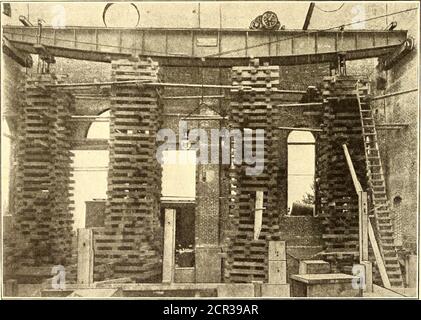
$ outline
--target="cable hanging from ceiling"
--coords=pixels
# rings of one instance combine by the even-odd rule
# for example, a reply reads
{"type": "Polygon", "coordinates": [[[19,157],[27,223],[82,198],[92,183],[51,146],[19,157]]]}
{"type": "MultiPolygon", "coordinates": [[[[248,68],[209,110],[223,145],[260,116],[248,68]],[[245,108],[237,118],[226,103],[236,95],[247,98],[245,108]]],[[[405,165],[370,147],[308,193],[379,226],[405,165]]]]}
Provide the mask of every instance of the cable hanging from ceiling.
{"type": "Polygon", "coordinates": [[[316,5],[315,8],[316,8],[321,11],[327,13],[331,13],[336,12],[342,9],[345,4],[346,3],[342,3],[338,8],[331,10],[327,10],[320,7],[316,5]]]}

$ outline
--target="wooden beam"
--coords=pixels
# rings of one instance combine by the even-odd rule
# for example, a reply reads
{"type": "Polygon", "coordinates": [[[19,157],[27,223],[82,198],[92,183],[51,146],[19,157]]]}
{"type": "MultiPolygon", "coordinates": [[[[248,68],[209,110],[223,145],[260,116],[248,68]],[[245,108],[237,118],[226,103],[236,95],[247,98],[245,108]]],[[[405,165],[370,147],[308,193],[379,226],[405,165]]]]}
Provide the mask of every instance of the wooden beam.
{"type": "Polygon", "coordinates": [[[174,283],[175,255],[175,233],[176,213],[176,209],[165,208],[164,227],[164,239],[163,260],[163,264],[162,283],[174,283]]]}
{"type": "Polygon", "coordinates": [[[369,261],[369,255],[368,250],[369,246],[368,231],[369,216],[368,218],[368,201],[367,192],[359,192],[358,196],[359,202],[359,223],[360,241],[359,245],[360,255],[360,262],[369,261]]]}
{"type": "Polygon", "coordinates": [[[161,97],[162,99],[167,100],[180,100],[197,99],[228,99],[230,98],[223,95],[208,95],[202,96],[198,95],[200,96],[165,96],[161,97]]]}
{"type": "Polygon", "coordinates": [[[379,130],[398,130],[406,128],[409,126],[409,123],[385,123],[381,124],[376,124],[376,129],[379,130]]]}
{"type": "Polygon", "coordinates": [[[262,220],[264,207],[263,206],[263,191],[256,191],[255,209],[254,222],[254,240],[258,240],[259,238],[262,226],[262,220]]]}
{"type": "Polygon", "coordinates": [[[275,106],[277,107],[320,107],[324,104],[320,102],[314,102],[312,103],[297,103],[279,104],[275,106]]]}
{"type": "Polygon", "coordinates": [[[368,204],[367,193],[363,191],[363,190],[357,176],[346,144],[344,144],[343,148],[348,166],[358,198],[359,204],[359,245],[360,261],[368,261],[368,232],[367,228],[368,220],[368,204]]]}
{"type": "Polygon", "coordinates": [[[324,130],[316,128],[312,128],[294,127],[276,127],[276,129],[283,130],[300,131],[304,131],[317,132],[321,132],[324,130]]]}
{"type": "MultiPolygon", "coordinates": [[[[228,89],[236,89],[240,90],[251,89],[253,88],[246,86],[219,85],[205,84],[179,83],[150,82],[145,82],[141,80],[127,80],[125,81],[117,81],[97,82],[75,83],[65,83],[46,85],[46,87],[55,88],[65,88],[88,87],[98,87],[116,85],[134,85],[154,87],[172,87],[195,88],[205,88],[228,89]]],[[[287,93],[297,93],[297,91],[293,90],[290,92],[287,90],[281,90],[287,93]]],[[[280,91],[279,89],[275,91],[280,91]]]]}
{"type": "MultiPolygon", "coordinates": [[[[360,183],[358,179],[347,147],[344,143],[343,147],[346,159],[357,194],[359,198],[359,236],[360,262],[368,262],[368,242],[370,242],[372,247],[379,270],[383,284],[387,288],[391,287],[389,279],[386,270],[383,258],[376,240],[373,228],[368,216],[368,206],[367,193],[363,191],[360,183]]],[[[371,274],[366,276],[366,279],[371,279],[371,274]]],[[[366,266],[366,271],[369,272],[370,268],[366,266]]]]}
{"type": "Polygon", "coordinates": [[[344,143],[343,148],[348,166],[349,168],[353,183],[357,193],[357,194],[364,191],[363,190],[359,181],[356,174],[348,149],[346,143],[345,145],[344,143]]]}
{"type": "Polygon", "coordinates": [[[376,240],[373,228],[371,223],[369,220],[368,226],[368,230],[369,240],[373,249],[374,254],[375,258],[380,274],[382,281],[384,287],[390,289],[391,285],[387,274],[385,265],[383,259],[383,258],[376,240]]]}
{"type": "Polygon", "coordinates": [[[413,92],[418,91],[418,88],[412,88],[414,89],[410,89],[396,92],[383,95],[376,96],[371,98],[371,100],[376,101],[374,100],[379,100],[384,99],[395,96],[404,94],[413,92]]]}
{"type": "Polygon", "coordinates": [[[108,150],[109,145],[109,141],[106,139],[78,139],[80,140],[75,140],[71,141],[71,149],[74,150],[108,150]]]}
{"type": "Polygon", "coordinates": [[[83,228],[77,230],[78,248],[77,271],[77,283],[80,285],[85,285],[90,286],[93,282],[93,271],[94,261],[93,240],[93,236],[92,229],[81,229],[83,228]]]}

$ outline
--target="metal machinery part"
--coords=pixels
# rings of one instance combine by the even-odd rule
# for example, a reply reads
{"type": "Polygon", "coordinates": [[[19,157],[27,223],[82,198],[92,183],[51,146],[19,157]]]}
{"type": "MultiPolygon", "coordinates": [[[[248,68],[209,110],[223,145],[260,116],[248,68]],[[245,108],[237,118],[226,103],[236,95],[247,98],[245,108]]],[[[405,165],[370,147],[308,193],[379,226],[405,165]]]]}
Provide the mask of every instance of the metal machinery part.
{"type": "Polygon", "coordinates": [[[270,11],[266,11],[261,15],[257,16],[251,23],[249,28],[253,30],[263,29],[264,30],[278,30],[280,27],[280,23],[277,16],[274,12],[270,11]]]}

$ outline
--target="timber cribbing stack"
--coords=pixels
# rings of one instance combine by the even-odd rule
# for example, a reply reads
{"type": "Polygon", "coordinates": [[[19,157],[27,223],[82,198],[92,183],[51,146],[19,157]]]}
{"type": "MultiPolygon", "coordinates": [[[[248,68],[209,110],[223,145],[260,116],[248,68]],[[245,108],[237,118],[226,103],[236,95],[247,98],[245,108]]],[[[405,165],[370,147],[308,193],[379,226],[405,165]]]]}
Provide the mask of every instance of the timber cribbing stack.
{"type": "Polygon", "coordinates": [[[323,132],[320,134],[316,167],[316,178],[318,182],[318,194],[320,198],[320,216],[324,218],[323,222],[324,226],[324,250],[323,257],[331,264],[333,272],[351,272],[353,264],[359,263],[359,223],[358,198],[342,147],[343,143],[347,145],[359,180],[364,190],[368,189],[365,174],[365,158],[358,104],[355,91],[357,79],[347,76],[334,76],[325,78],[323,82],[323,105],[324,109],[323,124],[323,132]]]}
{"type": "Polygon", "coordinates": [[[34,267],[53,265],[66,265],[70,264],[72,233],[72,194],[70,190],[71,176],[70,128],[67,121],[71,116],[73,105],[71,95],[52,89],[46,89],[45,85],[54,83],[56,79],[53,74],[35,74],[27,78],[23,92],[25,99],[19,107],[18,144],[17,148],[16,193],[15,207],[17,226],[20,241],[16,246],[16,261],[18,265],[34,267]]]}
{"type": "Polygon", "coordinates": [[[279,240],[278,199],[277,183],[279,168],[279,144],[273,139],[276,133],[275,126],[273,122],[275,110],[273,106],[278,102],[273,99],[276,95],[275,90],[279,84],[279,66],[259,65],[259,60],[252,60],[249,67],[233,67],[232,72],[233,85],[251,86],[252,90],[244,91],[232,90],[231,112],[230,121],[232,129],[238,129],[242,131],[244,143],[250,143],[253,147],[253,153],[256,149],[256,129],[264,129],[264,162],[259,164],[264,168],[262,173],[255,175],[246,175],[246,166],[256,166],[244,164],[236,165],[231,169],[231,197],[229,218],[231,226],[229,233],[226,264],[224,278],[229,282],[268,281],[268,240],[279,240]],[[263,207],[264,206],[261,232],[258,240],[253,240],[256,191],[263,191],[264,198],[263,207]],[[253,129],[253,138],[246,139],[244,128],[253,129]]]}
{"type": "MultiPolygon", "coordinates": [[[[159,94],[155,88],[124,84],[112,86],[111,91],[112,97],[110,131],[110,159],[108,177],[108,196],[106,210],[105,229],[99,234],[95,235],[95,278],[106,278],[131,277],[141,282],[158,281],[161,274],[161,229],[159,221],[161,184],[161,168],[156,158],[157,143],[156,138],[157,132],[161,126],[160,116],[162,107],[159,98],[159,94]],[[108,275],[100,274],[105,265],[112,270],[108,275]]],[[[131,59],[133,60],[116,60],[112,62],[112,75],[113,81],[135,80],[158,81],[158,65],[149,59],[145,60],[131,59]]]]}

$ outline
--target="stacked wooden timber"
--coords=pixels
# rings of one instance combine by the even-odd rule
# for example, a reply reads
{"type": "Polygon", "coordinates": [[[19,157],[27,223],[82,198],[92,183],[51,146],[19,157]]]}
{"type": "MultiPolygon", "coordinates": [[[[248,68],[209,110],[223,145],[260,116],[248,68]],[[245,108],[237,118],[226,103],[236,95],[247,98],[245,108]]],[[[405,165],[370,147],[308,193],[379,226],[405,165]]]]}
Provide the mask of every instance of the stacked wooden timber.
{"type": "Polygon", "coordinates": [[[17,265],[31,267],[50,265],[67,265],[71,256],[72,226],[72,195],[69,186],[71,179],[70,129],[67,120],[71,117],[73,105],[71,95],[52,89],[46,89],[46,85],[54,83],[56,78],[51,74],[35,74],[27,77],[23,91],[24,99],[19,109],[19,116],[16,171],[16,197],[15,206],[17,231],[19,235],[16,253],[17,265]]]}
{"type": "Polygon", "coordinates": [[[260,65],[258,60],[252,60],[249,66],[241,67],[233,67],[232,72],[232,85],[250,86],[251,90],[244,91],[232,90],[230,122],[231,129],[240,129],[243,135],[244,146],[249,143],[255,153],[257,139],[255,129],[264,129],[264,140],[262,140],[264,152],[264,162],[259,161],[263,168],[263,172],[257,175],[247,175],[246,170],[247,164],[236,164],[231,167],[231,203],[230,207],[228,240],[226,264],[224,270],[225,281],[241,283],[256,281],[268,282],[268,243],[272,240],[279,240],[278,205],[278,193],[277,183],[280,161],[278,161],[279,147],[274,138],[276,134],[274,119],[276,108],[272,107],[279,101],[274,99],[276,89],[279,84],[279,66],[260,65]],[[254,241],[254,234],[255,216],[259,208],[255,207],[257,191],[263,191],[263,211],[261,229],[258,239],[254,241]],[[253,138],[245,138],[246,129],[253,129],[253,138]]]}
{"type": "Polygon", "coordinates": [[[316,167],[316,178],[318,182],[318,188],[317,192],[319,199],[320,216],[324,218],[324,258],[331,263],[333,272],[350,272],[354,263],[359,263],[359,227],[358,196],[355,190],[343,150],[342,145],[347,145],[359,180],[364,190],[366,189],[364,144],[362,138],[361,120],[359,114],[358,102],[356,98],[356,87],[357,79],[347,76],[325,77],[323,84],[323,105],[324,109],[323,124],[323,131],[320,135],[318,143],[318,151],[316,167]]]}
{"type": "MultiPolygon", "coordinates": [[[[162,108],[159,98],[159,94],[155,88],[147,87],[131,84],[117,84],[112,86],[111,91],[110,158],[108,177],[108,197],[106,207],[105,229],[95,236],[95,279],[100,274],[109,278],[131,277],[140,282],[158,281],[161,273],[161,229],[159,221],[161,184],[161,168],[156,157],[157,144],[156,139],[157,132],[161,126],[161,116],[162,108]]],[[[127,59],[112,61],[112,81],[137,80],[158,82],[158,64],[150,60],[127,59]]]]}
{"type": "MultiPolygon", "coordinates": [[[[358,198],[341,148],[341,144],[347,144],[358,178],[363,189],[369,192],[370,205],[373,213],[370,218],[373,225],[388,277],[392,286],[402,286],[402,276],[393,237],[393,230],[381,162],[373,116],[368,97],[368,85],[352,77],[337,76],[326,78],[324,82],[323,100],[324,106],[324,123],[323,132],[320,137],[317,162],[317,175],[319,183],[319,189],[321,214],[324,218],[324,233],[325,247],[324,258],[331,263],[334,271],[351,272],[353,264],[359,263],[358,198]]],[[[369,250],[369,257],[374,266],[374,282],[381,283],[380,274],[370,245],[369,250]]]]}

